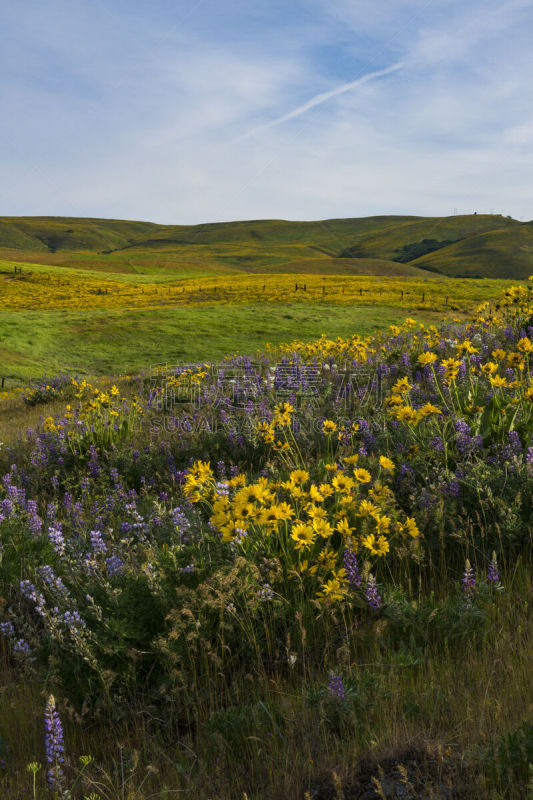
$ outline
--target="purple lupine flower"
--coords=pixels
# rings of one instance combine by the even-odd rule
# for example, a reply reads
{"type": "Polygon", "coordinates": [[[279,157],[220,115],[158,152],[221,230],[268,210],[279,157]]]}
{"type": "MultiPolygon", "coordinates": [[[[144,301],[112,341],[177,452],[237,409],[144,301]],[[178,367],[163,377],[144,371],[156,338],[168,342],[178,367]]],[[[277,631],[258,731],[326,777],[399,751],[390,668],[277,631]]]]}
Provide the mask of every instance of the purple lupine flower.
{"type": "Polygon", "coordinates": [[[21,638],[13,644],[13,653],[17,656],[22,658],[26,660],[30,660],[31,649],[28,643],[22,638],[21,638]]]}
{"type": "Polygon", "coordinates": [[[378,592],[377,588],[377,584],[374,576],[370,573],[367,580],[366,589],[366,598],[369,605],[373,610],[378,610],[381,606],[381,598],[378,592]]]}
{"type": "Polygon", "coordinates": [[[1,503],[2,512],[6,517],[10,517],[14,511],[14,505],[11,499],[5,498],[1,503]]]}
{"type": "Polygon", "coordinates": [[[11,621],[9,621],[0,623],[0,635],[7,637],[15,637],[15,630],[13,625],[11,621]]]}
{"type": "Polygon", "coordinates": [[[176,507],[176,508],[172,510],[172,521],[175,527],[183,534],[190,529],[191,525],[187,517],[180,507],[176,507]]]}
{"type": "Polygon", "coordinates": [[[346,691],[341,676],[332,672],[329,677],[328,688],[331,696],[342,700],[345,698],[346,691]]]}
{"type": "Polygon", "coordinates": [[[56,525],[50,527],[48,531],[48,535],[49,539],[52,544],[54,549],[59,556],[63,556],[65,552],[65,543],[61,529],[60,523],[56,523],[56,525]]]}
{"type": "Polygon", "coordinates": [[[58,593],[63,596],[68,596],[69,591],[59,576],[55,575],[53,568],[49,565],[44,565],[39,568],[38,572],[41,577],[49,587],[58,593]]]}
{"type": "Polygon", "coordinates": [[[91,530],[90,533],[91,547],[94,554],[96,555],[107,552],[107,547],[103,539],[102,533],[98,530],[91,530]]]}
{"type": "Polygon", "coordinates": [[[440,436],[436,436],[436,437],[430,440],[429,445],[432,449],[439,452],[443,452],[444,450],[444,446],[442,438],[440,436]]]}
{"type": "Polygon", "coordinates": [[[25,599],[29,600],[35,604],[35,610],[40,616],[44,616],[45,599],[44,597],[29,580],[25,579],[19,582],[19,587],[21,594],[25,599]]]}
{"type": "Polygon", "coordinates": [[[519,436],[518,431],[514,430],[510,431],[508,435],[509,443],[513,451],[517,454],[522,454],[522,443],[519,436]]]}
{"type": "Polygon", "coordinates": [[[492,558],[487,571],[487,581],[490,583],[495,584],[499,583],[500,579],[499,570],[497,560],[496,553],[497,552],[493,551],[492,558]]]}
{"type": "Polygon", "coordinates": [[[63,774],[61,766],[64,762],[64,741],[62,725],[59,715],[56,709],[56,705],[54,696],[50,695],[46,704],[44,719],[45,736],[44,738],[46,757],[49,767],[47,773],[48,783],[51,788],[60,788],[63,778],[63,774]]]}
{"type": "Polygon", "coordinates": [[[465,569],[461,581],[464,597],[465,595],[466,605],[470,606],[472,601],[472,597],[475,591],[476,581],[475,572],[468,559],[465,561],[465,569]]]}
{"type": "Polygon", "coordinates": [[[344,552],[344,566],[349,583],[354,588],[360,587],[362,581],[358,566],[356,555],[353,549],[347,547],[344,552]]]}
{"type": "Polygon", "coordinates": [[[65,611],[60,618],[68,627],[73,634],[77,633],[80,628],[85,628],[86,624],[85,620],[81,617],[78,611],[65,611]]]}
{"type": "Polygon", "coordinates": [[[106,565],[107,571],[109,576],[112,577],[121,573],[123,569],[124,565],[123,561],[116,555],[106,559],[106,565]]]}
{"type": "Polygon", "coordinates": [[[87,476],[83,476],[81,480],[80,485],[82,492],[87,493],[89,492],[90,488],[90,478],[87,476]]]}
{"type": "Polygon", "coordinates": [[[247,531],[243,529],[237,527],[233,530],[235,535],[233,540],[235,544],[242,544],[245,539],[247,536],[247,531]]]}
{"type": "Polygon", "coordinates": [[[530,477],[533,473],[533,447],[528,447],[526,455],[526,466],[528,474],[530,477]]]}

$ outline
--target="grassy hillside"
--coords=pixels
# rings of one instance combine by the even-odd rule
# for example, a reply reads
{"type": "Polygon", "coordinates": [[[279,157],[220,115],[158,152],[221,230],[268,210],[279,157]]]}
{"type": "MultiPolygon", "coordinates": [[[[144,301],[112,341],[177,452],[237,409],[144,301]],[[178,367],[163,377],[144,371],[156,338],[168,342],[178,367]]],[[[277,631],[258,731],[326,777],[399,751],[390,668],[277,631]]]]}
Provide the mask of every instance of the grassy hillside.
{"type": "Polygon", "coordinates": [[[503,230],[486,232],[466,239],[415,260],[411,265],[436,270],[455,277],[492,277],[501,276],[503,269],[507,278],[516,279],[527,277],[533,272],[533,223],[530,222],[503,230]]]}
{"type": "Polygon", "coordinates": [[[420,268],[454,276],[478,276],[516,279],[526,278],[533,272],[532,223],[521,223],[508,217],[481,214],[443,217],[388,216],[303,222],[276,220],[258,220],[194,225],[162,225],[146,222],[92,219],[37,217],[0,217],[0,258],[12,260],[120,273],[157,275],[162,271],[176,273],[176,277],[198,277],[212,274],[312,272],[323,274],[415,275],[420,268]],[[448,243],[434,252],[408,258],[411,251],[418,255],[428,240],[438,246],[448,243]],[[397,260],[409,261],[409,266],[398,267],[397,260]]]}

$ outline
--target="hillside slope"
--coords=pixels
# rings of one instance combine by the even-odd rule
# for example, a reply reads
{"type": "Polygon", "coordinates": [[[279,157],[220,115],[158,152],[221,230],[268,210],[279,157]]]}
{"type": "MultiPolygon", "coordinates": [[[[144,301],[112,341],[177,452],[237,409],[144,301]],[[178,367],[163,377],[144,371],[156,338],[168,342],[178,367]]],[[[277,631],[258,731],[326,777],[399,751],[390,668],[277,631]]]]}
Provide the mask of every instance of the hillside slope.
{"type": "Polygon", "coordinates": [[[0,259],[119,272],[150,274],[172,271],[174,275],[252,272],[312,272],[337,274],[416,274],[423,270],[454,276],[513,278],[527,278],[533,271],[533,222],[522,223],[508,217],[481,214],[444,217],[382,216],[303,222],[276,220],[258,220],[190,225],[161,225],[151,222],[61,217],[0,217],[0,259]]]}

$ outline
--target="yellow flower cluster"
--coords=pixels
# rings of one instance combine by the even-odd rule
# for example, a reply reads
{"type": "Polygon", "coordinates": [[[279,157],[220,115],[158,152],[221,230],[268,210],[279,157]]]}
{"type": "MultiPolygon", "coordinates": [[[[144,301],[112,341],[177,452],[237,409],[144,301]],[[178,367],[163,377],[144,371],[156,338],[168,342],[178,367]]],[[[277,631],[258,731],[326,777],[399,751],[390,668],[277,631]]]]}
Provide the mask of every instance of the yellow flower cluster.
{"type": "Polygon", "coordinates": [[[248,552],[260,548],[277,556],[284,556],[299,576],[317,576],[320,585],[319,598],[339,599],[342,587],[348,584],[342,565],[342,554],[346,547],[361,551],[365,558],[381,557],[389,553],[394,542],[418,539],[419,531],[414,518],[405,517],[397,506],[393,493],[387,485],[387,476],[393,475],[395,464],[389,457],[382,456],[373,464],[377,469],[374,479],[369,469],[357,466],[358,456],[347,456],[341,465],[327,465],[321,480],[313,481],[307,469],[293,469],[284,481],[273,481],[263,477],[249,484],[244,474],[237,475],[222,486],[216,482],[209,463],[198,461],[188,470],[183,490],[191,502],[204,504],[209,511],[209,522],[219,533],[223,542],[236,544],[248,552]]]}

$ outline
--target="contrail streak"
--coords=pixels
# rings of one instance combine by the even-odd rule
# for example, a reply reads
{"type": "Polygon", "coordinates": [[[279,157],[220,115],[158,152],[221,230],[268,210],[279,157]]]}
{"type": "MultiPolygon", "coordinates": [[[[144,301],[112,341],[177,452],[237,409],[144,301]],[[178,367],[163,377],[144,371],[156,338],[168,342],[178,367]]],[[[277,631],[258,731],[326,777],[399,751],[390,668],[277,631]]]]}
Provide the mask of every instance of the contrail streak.
{"type": "Polygon", "coordinates": [[[305,103],[286,114],[267,123],[256,127],[234,140],[234,143],[239,142],[267,129],[281,124],[297,117],[332,98],[365,84],[377,78],[387,75],[400,69],[405,65],[405,62],[397,62],[397,63],[385,69],[365,74],[354,81],[339,86],[332,90],[318,94],[305,103]]]}

